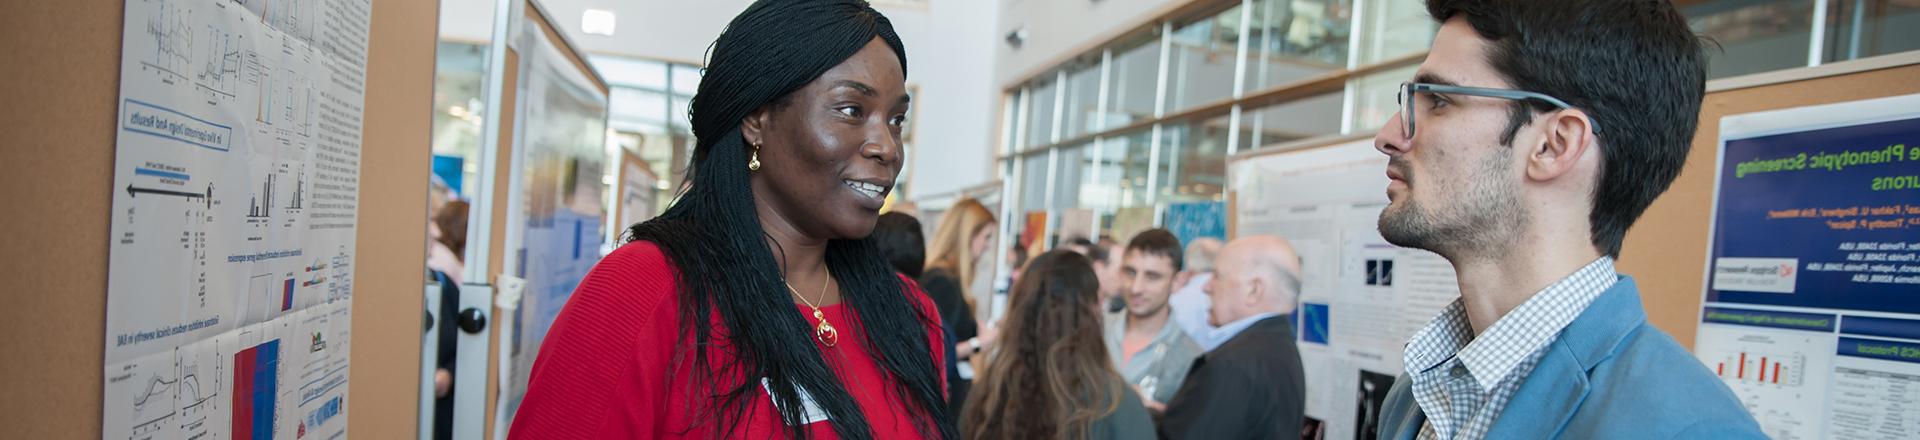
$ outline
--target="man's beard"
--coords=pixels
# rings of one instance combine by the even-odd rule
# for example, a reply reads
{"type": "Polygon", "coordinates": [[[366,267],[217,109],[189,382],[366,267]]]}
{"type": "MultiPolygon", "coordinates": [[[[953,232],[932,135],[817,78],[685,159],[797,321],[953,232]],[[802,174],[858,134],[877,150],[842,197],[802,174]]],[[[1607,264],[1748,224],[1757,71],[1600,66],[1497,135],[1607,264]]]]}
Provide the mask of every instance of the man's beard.
{"type": "MultiPolygon", "coordinates": [[[[1427,250],[1447,256],[1478,252],[1481,248],[1506,246],[1526,222],[1527,215],[1520,200],[1518,183],[1501,175],[1512,159],[1500,151],[1467,176],[1442,187],[1457,191],[1460,197],[1451,207],[1429,208],[1413,200],[1411,181],[1403,199],[1383,209],[1378,221],[1379,232],[1386,241],[1397,246],[1427,250]]],[[[1424,178],[1421,184],[1431,185],[1436,183],[1424,178]]]]}

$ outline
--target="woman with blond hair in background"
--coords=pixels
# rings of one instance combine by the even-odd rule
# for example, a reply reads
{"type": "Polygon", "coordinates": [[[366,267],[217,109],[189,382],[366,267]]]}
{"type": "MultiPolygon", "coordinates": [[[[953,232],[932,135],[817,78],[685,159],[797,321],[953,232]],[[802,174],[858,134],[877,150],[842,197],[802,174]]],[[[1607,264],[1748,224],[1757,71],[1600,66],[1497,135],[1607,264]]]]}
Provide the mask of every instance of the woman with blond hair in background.
{"type": "Polygon", "coordinates": [[[967,198],[958,201],[946,211],[929,242],[924,273],[919,279],[922,288],[933,301],[940,312],[942,321],[950,325],[958,342],[954,348],[961,367],[961,380],[950,384],[950,403],[956,407],[966,400],[973,369],[966,362],[993,343],[998,332],[990,326],[982,330],[976,321],[973,294],[968,291],[978,273],[976,264],[993,244],[996,222],[991,212],[975,199],[967,198]]]}
{"type": "Polygon", "coordinates": [[[1153,438],[1155,432],[1146,409],[1112,365],[1102,335],[1102,316],[1098,298],[1099,282],[1087,257],[1068,251],[1052,251],[1034,259],[1010,293],[1003,342],[995,348],[960,416],[962,439],[1110,439],[1153,438]]]}

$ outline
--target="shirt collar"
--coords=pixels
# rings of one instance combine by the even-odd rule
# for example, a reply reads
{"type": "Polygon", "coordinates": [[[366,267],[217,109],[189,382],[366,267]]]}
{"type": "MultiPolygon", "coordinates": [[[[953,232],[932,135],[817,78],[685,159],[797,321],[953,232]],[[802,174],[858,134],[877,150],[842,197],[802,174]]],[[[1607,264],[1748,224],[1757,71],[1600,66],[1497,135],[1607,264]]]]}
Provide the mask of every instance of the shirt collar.
{"type": "Polygon", "coordinates": [[[1281,313],[1273,312],[1265,312],[1246,317],[1221,326],[1212,332],[1211,336],[1212,340],[1217,341],[1224,342],[1232,339],[1253,325],[1265,319],[1282,315],[1281,313]]]}
{"type": "Polygon", "coordinates": [[[1436,320],[1414,336],[1407,349],[1407,369],[1410,374],[1429,370],[1457,357],[1484,392],[1489,392],[1513,372],[1514,368],[1558,337],[1560,331],[1580,315],[1593,300],[1612,286],[1618,279],[1612,258],[1603,256],[1538,292],[1497,321],[1482,334],[1474,335],[1460,299],[1449,305],[1436,320]]]}

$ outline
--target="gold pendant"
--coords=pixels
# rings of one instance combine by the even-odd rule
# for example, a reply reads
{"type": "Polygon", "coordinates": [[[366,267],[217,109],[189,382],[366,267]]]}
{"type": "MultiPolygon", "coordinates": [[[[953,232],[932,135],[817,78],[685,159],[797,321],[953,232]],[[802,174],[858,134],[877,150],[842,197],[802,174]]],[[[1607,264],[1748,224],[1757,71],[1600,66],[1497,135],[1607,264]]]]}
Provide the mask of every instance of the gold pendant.
{"type": "Polygon", "coordinates": [[[819,323],[815,326],[816,339],[828,347],[833,347],[837,342],[837,330],[825,320],[823,313],[819,309],[815,309],[813,315],[819,323]]]}

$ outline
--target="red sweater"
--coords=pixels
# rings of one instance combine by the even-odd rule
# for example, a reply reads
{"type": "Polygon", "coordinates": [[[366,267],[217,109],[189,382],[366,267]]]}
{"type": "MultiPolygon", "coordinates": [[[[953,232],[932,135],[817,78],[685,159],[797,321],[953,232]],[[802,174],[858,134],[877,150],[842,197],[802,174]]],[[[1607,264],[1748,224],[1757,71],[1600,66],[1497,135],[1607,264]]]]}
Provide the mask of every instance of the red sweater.
{"type": "MultiPolygon", "coordinates": [[[[600,262],[583,280],[547,334],[531,372],[530,383],[508,434],[513,439],[712,438],[713,423],[693,428],[701,414],[690,414],[689,402],[709,408],[714,400],[691,400],[714,390],[693,384],[692,373],[669,374],[680,333],[679,305],[674,266],[655,244],[635,241],[618,249],[600,262]]],[[[829,366],[858,402],[876,438],[893,439],[919,438],[912,416],[924,413],[891,391],[895,383],[865,347],[864,332],[853,325],[855,312],[848,306],[836,304],[821,308],[830,323],[839,328],[839,340],[834,347],[819,346],[829,366]]],[[[763,388],[749,393],[752,402],[743,420],[729,421],[738,437],[756,439],[785,437],[784,424],[763,388]]],[[[924,322],[929,348],[938,348],[944,337],[930,300],[908,279],[912,302],[933,322],[924,322]]],[[[828,422],[807,425],[810,438],[837,439],[828,422]]],[[[723,365],[733,359],[721,350],[711,350],[710,365],[723,365]]],[[[944,371],[944,350],[931,349],[935,372],[944,371]]],[[[811,309],[796,304],[797,312],[812,324],[811,309]]],[[[725,332],[717,314],[712,319],[715,332],[725,332]]],[[[718,378],[737,385],[741,378],[718,378]]],[[[683,356],[683,369],[693,367],[683,356]]]]}

